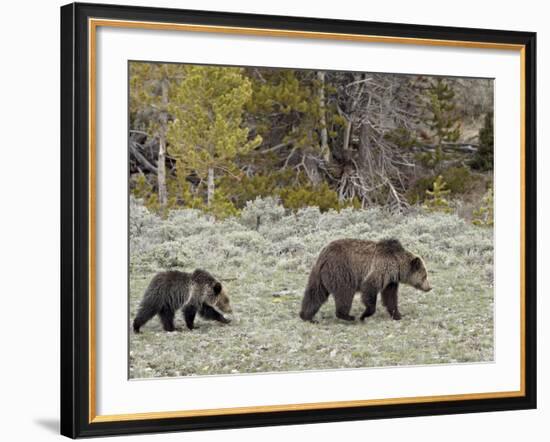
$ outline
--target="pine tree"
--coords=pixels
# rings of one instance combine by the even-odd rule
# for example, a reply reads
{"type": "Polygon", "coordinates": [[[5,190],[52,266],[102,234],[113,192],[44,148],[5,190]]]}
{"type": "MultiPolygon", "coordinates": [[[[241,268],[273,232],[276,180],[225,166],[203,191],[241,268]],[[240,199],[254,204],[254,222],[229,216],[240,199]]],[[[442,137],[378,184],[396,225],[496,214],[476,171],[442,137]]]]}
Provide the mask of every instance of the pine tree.
{"type": "Polygon", "coordinates": [[[426,199],[423,207],[430,212],[436,212],[451,213],[452,209],[449,205],[449,203],[445,197],[445,196],[450,194],[450,190],[446,189],[446,184],[443,179],[443,178],[440,174],[436,179],[433,184],[433,191],[427,190],[426,189],[426,193],[429,198],[426,199]]]}
{"type": "Polygon", "coordinates": [[[181,78],[183,66],[174,64],[150,63],[141,63],[131,62],[130,67],[130,111],[134,125],[131,129],[144,131],[148,137],[157,139],[159,148],[156,165],[156,181],[158,192],[156,198],[147,198],[156,209],[164,212],[167,208],[168,198],[166,164],[167,142],[167,135],[169,116],[169,105],[173,88],[181,78]]]}
{"type": "Polygon", "coordinates": [[[494,188],[490,187],[483,198],[481,207],[473,212],[473,218],[472,222],[474,225],[481,226],[489,227],[494,225],[494,200],[493,189],[494,188]]]}
{"type": "Polygon", "coordinates": [[[324,73],[309,71],[255,69],[250,72],[253,89],[253,97],[247,106],[250,122],[263,138],[262,148],[273,149],[274,156],[257,156],[251,159],[259,165],[269,161],[268,170],[273,167],[282,168],[293,167],[298,164],[297,170],[304,171],[313,184],[320,184],[323,178],[318,166],[323,158],[328,158],[330,151],[329,147],[327,89],[324,73]]]}
{"type": "Polygon", "coordinates": [[[426,165],[433,168],[437,168],[444,159],[443,146],[444,142],[454,142],[459,139],[461,132],[461,126],[459,118],[456,113],[454,101],[455,93],[446,80],[439,78],[431,81],[428,90],[428,94],[429,100],[427,104],[427,123],[435,145],[435,150],[433,153],[423,154],[421,160],[426,165]]]}
{"type": "Polygon", "coordinates": [[[479,132],[479,139],[480,145],[471,163],[471,167],[482,171],[493,170],[494,143],[493,112],[490,112],[486,114],[484,121],[484,125],[479,132]]]}
{"type": "Polygon", "coordinates": [[[184,80],[174,88],[173,100],[170,106],[174,119],[169,126],[168,137],[170,144],[170,153],[177,161],[178,174],[186,175],[193,171],[202,182],[207,181],[207,207],[211,208],[214,203],[216,174],[238,174],[233,161],[237,155],[249,152],[261,143],[260,135],[249,140],[249,129],[243,126],[243,108],[252,95],[251,83],[243,74],[243,69],[239,68],[195,66],[186,66],[184,80]]]}

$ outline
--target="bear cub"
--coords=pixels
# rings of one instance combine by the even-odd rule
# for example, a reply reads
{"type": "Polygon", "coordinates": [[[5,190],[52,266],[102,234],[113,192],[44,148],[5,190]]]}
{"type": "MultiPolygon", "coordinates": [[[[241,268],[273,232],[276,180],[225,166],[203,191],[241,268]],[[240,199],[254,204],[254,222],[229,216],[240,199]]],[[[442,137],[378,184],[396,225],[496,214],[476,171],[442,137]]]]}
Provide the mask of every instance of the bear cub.
{"type": "Polygon", "coordinates": [[[187,328],[191,331],[194,327],[194,320],[197,313],[205,319],[216,320],[225,324],[231,322],[222,313],[231,313],[231,309],[229,299],[224,289],[219,281],[206,271],[201,269],[196,269],[192,274],[179,271],[168,271],[159,273],[153,277],[145,292],[136,317],[133,322],[134,333],[139,333],[141,327],[153,317],[158,314],[165,331],[175,331],[174,316],[176,311],[181,308],[187,328]]]}
{"type": "Polygon", "coordinates": [[[398,287],[400,282],[426,292],[431,290],[425,265],[421,258],[403,248],[397,239],[388,239],[377,242],[355,239],[341,239],[329,243],[321,252],[311,271],[303,299],[300,315],[301,319],[313,322],[313,317],[332,293],[335,300],[336,316],[341,319],[353,321],[356,317],[349,315],[355,293],[360,291],[362,301],[366,308],[360,319],[365,319],[376,312],[377,293],[381,292],[382,301],[391,317],[395,320],[402,319],[398,307],[398,287]]]}

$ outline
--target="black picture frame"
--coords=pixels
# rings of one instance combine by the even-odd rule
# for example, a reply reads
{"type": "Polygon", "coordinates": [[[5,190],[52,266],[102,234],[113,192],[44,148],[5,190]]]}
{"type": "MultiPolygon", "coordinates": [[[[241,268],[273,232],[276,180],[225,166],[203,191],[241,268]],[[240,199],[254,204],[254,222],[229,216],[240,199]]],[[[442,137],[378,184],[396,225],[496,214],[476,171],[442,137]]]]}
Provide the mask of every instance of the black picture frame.
{"type": "Polygon", "coordinates": [[[536,408],[536,137],[536,33],[526,32],[321,19],[156,8],[72,3],[61,8],[61,434],[72,438],[123,434],[231,428],[433,415],[536,408]],[[89,137],[89,39],[88,18],[97,18],[166,23],[180,23],[217,26],[379,36],[450,41],[522,45],[524,53],[524,239],[524,352],[524,395],[520,396],[331,408],[188,417],[174,417],[96,422],[90,418],[90,306],[89,302],[90,272],[90,194],[88,141],[89,137]]]}

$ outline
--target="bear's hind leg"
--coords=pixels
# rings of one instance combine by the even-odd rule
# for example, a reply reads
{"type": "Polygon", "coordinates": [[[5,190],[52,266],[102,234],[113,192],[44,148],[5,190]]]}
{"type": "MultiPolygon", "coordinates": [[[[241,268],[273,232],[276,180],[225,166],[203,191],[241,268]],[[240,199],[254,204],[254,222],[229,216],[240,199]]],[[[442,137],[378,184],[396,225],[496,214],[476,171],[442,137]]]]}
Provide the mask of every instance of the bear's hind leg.
{"type": "Polygon", "coordinates": [[[140,333],[140,328],[154,316],[158,313],[158,308],[154,303],[150,302],[146,299],[142,301],[137,314],[133,322],[133,329],[135,333],[140,333]]]}
{"type": "Polygon", "coordinates": [[[302,320],[314,323],[318,321],[312,319],[328,298],[329,294],[325,287],[320,282],[316,281],[314,283],[310,282],[306,288],[302,302],[301,310],[299,315],[302,320]]]}
{"type": "Polygon", "coordinates": [[[345,291],[341,291],[334,293],[335,304],[336,310],[336,316],[337,318],[349,321],[354,321],[355,317],[349,314],[351,309],[354,293],[349,292],[345,291]]]}
{"type": "Polygon", "coordinates": [[[175,330],[174,321],[174,312],[171,308],[167,306],[163,306],[159,312],[159,316],[163,326],[163,329],[168,332],[171,332],[175,330]]]}
{"type": "Polygon", "coordinates": [[[401,320],[401,315],[398,309],[398,283],[389,283],[383,290],[381,294],[382,296],[382,301],[391,317],[395,320],[401,320]]]}

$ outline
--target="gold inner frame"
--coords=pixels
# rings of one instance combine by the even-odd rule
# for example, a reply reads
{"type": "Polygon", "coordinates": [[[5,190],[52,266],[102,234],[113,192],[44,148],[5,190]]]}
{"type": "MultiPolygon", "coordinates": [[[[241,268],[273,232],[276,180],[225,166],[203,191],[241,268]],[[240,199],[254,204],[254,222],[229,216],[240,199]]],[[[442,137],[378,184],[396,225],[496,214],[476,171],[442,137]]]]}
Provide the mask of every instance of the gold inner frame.
{"type": "Polygon", "coordinates": [[[89,50],[89,76],[88,80],[89,96],[89,269],[89,423],[204,416],[244,414],[249,413],[305,410],[399,404],[520,397],[525,395],[525,192],[525,109],[526,105],[525,76],[525,46],[518,44],[504,44],[498,43],[398,37],[270,29],[133,21],[89,18],[88,22],[89,50]],[[460,394],[328,402],[254,406],[213,409],[197,409],[174,411],[103,415],[96,414],[96,273],[96,118],[96,31],[99,26],[107,27],[128,28],[261,36],[336,40],[362,42],[491,49],[518,51],[520,55],[520,181],[520,310],[520,390],[514,391],[460,394]]]}

